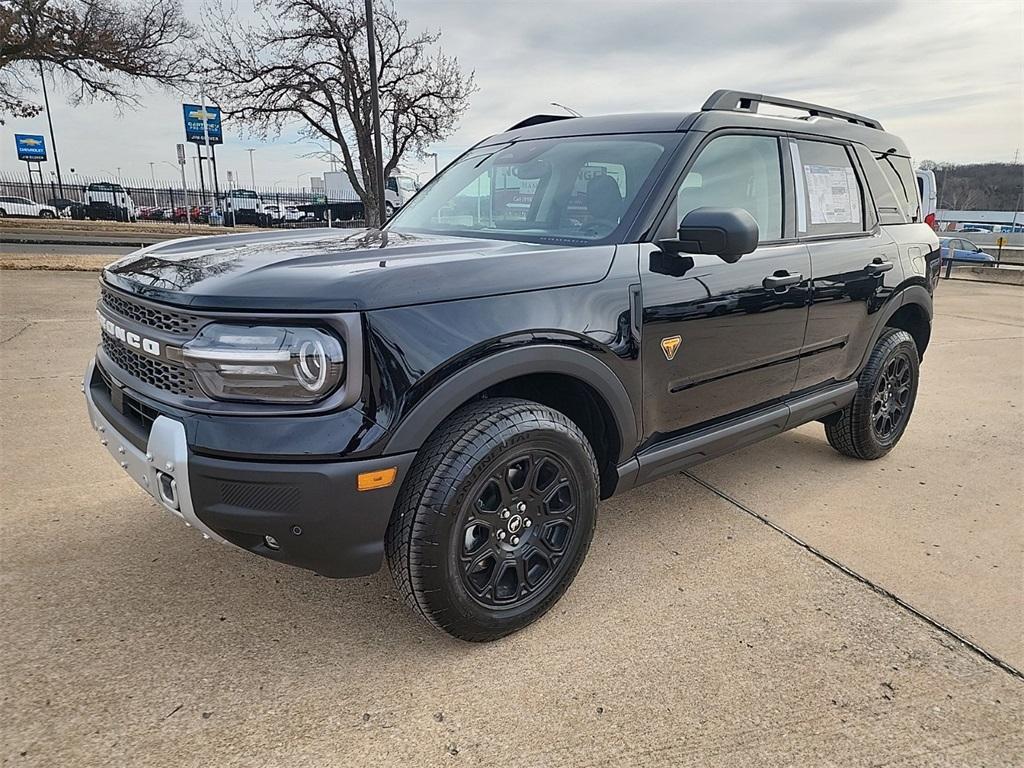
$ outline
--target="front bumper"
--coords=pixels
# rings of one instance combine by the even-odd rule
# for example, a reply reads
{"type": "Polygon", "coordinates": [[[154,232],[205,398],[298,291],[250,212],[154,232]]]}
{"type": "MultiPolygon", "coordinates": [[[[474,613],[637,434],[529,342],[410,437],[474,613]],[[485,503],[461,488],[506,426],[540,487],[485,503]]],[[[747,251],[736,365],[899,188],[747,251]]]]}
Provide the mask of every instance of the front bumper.
{"type": "Polygon", "coordinates": [[[96,375],[95,361],[89,363],[84,382],[89,419],[101,442],[123,469],[166,510],[207,538],[229,544],[273,560],[302,567],[330,577],[365,576],[379,569],[383,560],[385,532],[401,485],[415,453],[355,461],[323,462],[280,461],[275,457],[243,461],[203,456],[190,451],[183,422],[159,414],[144,435],[117,411],[101,376],[96,375]],[[355,480],[359,474],[397,466],[396,481],[389,487],[360,493],[355,480]],[[278,546],[269,547],[267,537],[278,546]]]}

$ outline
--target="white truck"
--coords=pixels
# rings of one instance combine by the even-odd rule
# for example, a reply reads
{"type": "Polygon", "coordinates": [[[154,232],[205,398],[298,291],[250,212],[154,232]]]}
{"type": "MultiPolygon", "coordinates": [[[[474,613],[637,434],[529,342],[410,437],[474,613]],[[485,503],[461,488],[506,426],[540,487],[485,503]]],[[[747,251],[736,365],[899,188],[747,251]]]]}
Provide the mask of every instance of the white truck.
{"type": "MultiPolygon", "coordinates": [[[[409,200],[418,191],[414,177],[401,174],[392,174],[385,180],[385,218],[389,218],[409,200]]],[[[359,202],[359,198],[346,172],[324,172],[324,192],[329,203],[341,202],[348,203],[354,203],[359,202]]]]}
{"type": "Polygon", "coordinates": [[[269,223],[269,217],[265,212],[263,203],[257,192],[245,189],[233,188],[222,193],[223,213],[226,223],[262,226],[269,223]]]}
{"type": "Polygon", "coordinates": [[[106,182],[94,182],[89,184],[86,190],[85,203],[87,207],[87,215],[91,218],[109,219],[114,218],[129,221],[137,220],[138,213],[136,205],[127,190],[120,183],[106,182]]]}

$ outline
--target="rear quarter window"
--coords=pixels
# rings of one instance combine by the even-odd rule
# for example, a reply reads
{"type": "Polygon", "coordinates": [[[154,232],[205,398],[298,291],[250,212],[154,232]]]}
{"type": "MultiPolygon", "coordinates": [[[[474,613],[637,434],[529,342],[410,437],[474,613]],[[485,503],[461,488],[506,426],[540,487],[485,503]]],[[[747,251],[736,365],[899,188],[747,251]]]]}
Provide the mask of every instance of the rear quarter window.
{"type": "Polygon", "coordinates": [[[890,154],[874,154],[875,159],[894,194],[898,206],[908,222],[917,222],[921,220],[920,213],[920,199],[917,181],[909,158],[890,154]]]}

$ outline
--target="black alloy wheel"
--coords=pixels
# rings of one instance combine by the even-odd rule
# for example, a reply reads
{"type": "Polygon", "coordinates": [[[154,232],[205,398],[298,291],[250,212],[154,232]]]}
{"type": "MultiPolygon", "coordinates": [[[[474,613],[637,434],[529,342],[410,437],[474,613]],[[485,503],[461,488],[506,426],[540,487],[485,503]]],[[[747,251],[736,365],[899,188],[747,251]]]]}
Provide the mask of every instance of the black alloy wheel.
{"type": "Polygon", "coordinates": [[[546,588],[549,582],[559,571],[575,529],[577,501],[580,495],[576,479],[563,461],[550,451],[535,450],[504,458],[497,463],[493,472],[481,482],[459,514],[462,544],[460,559],[463,583],[469,593],[483,606],[496,609],[515,607],[546,588]]]}
{"type": "Polygon", "coordinates": [[[597,463],[591,446],[581,429],[564,414],[534,402],[506,397],[477,400],[461,408],[440,425],[420,450],[403,484],[385,540],[388,562],[398,588],[408,604],[434,626],[459,638],[472,641],[494,640],[529,625],[550,609],[571,584],[588,550],[593,533],[599,496],[597,463]]]}
{"type": "Polygon", "coordinates": [[[919,359],[917,345],[909,333],[901,329],[887,328],[873,347],[866,364],[857,379],[858,388],[852,402],[841,411],[823,419],[828,443],[841,454],[860,459],[877,459],[889,452],[899,441],[907,428],[915,402],[919,378],[919,359]]]}
{"type": "Polygon", "coordinates": [[[903,427],[910,414],[910,401],[912,384],[910,359],[906,353],[901,351],[889,358],[878,378],[872,402],[871,415],[872,428],[879,441],[887,441],[903,427]]]}

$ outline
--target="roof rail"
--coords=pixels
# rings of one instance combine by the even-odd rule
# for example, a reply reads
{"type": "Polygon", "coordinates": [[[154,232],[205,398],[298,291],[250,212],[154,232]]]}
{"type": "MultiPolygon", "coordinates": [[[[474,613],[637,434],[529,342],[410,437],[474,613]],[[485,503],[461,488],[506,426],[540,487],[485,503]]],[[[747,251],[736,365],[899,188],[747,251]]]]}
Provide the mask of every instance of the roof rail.
{"type": "Polygon", "coordinates": [[[556,121],[568,119],[572,119],[576,116],[570,115],[558,115],[538,114],[526,118],[511,126],[507,130],[509,131],[541,124],[556,121]]]}
{"type": "Polygon", "coordinates": [[[720,110],[756,113],[761,104],[779,106],[808,112],[810,116],[820,116],[843,120],[878,130],[883,130],[879,121],[863,116],[810,103],[783,98],[732,90],[717,90],[707,100],[702,107],[702,111],[713,111],[720,110]]]}

